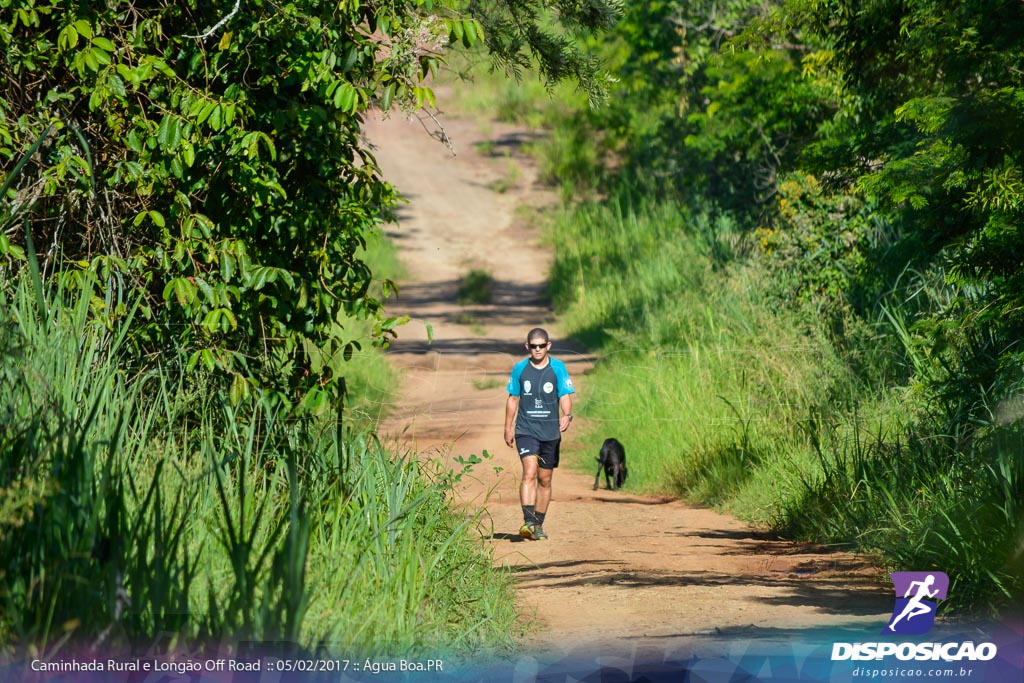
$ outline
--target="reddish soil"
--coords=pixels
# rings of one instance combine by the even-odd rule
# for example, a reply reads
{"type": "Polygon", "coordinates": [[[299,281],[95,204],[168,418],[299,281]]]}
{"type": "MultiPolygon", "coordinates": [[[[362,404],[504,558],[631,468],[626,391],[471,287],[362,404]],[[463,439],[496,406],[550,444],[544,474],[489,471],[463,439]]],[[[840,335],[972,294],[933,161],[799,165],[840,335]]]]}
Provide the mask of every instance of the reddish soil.
{"type": "MultiPolygon", "coordinates": [[[[568,363],[580,399],[593,390],[587,372],[599,359],[560,335],[559,323],[542,297],[551,255],[517,209],[553,205],[554,196],[536,183],[536,169],[519,148],[532,134],[509,126],[451,119],[445,123],[457,155],[429,135],[421,124],[396,114],[385,120],[369,120],[365,129],[384,173],[408,200],[392,235],[410,275],[389,312],[412,316],[388,355],[403,374],[400,395],[380,430],[426,456],[445,458],[490,452],[495,458],[479,466],[462,492],[466,505],[485,509],[489,525],[484,534],[496,561],[515,573],[522,616],[530,623],[523,651],[607,650],[612,642],[620,650],[700,653],[721,643],[724,634],[773,639],[801,630],[850,625],[873,630],[887,619],[892,601],[882,573],[856,557],[774,539],[734,518],[668,498],[639,495],[633,491],[592,490],[593,474],[561,466],[556,472],[546,529],[551,537],[546,543],[519,540],[518,457],[503,441],[504,384],[513,363],[526,355],[521,342],[530,326],[547,325],[555,339],[552,354],[568,363]],[[456,300],[457,279],[473,268],[484,268],[497,280],[491,305],[460,306],[456,300]],[[433,343],[427,343],[426,325],[433,327],[433,343]]],[[[564,436],[563,459],[573,460],[574,432],[587,426],[579,418],[564,436]]]]}

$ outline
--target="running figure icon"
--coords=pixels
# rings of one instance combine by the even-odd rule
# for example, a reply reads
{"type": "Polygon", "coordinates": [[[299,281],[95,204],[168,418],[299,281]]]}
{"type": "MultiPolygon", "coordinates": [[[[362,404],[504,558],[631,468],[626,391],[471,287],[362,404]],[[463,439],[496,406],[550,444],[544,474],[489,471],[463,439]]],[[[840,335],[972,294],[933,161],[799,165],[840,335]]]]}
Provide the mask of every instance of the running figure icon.
{"type": "Polygon", "coordinates": [[[924,598],[933,598],[940,593],[939,589],[929,590],[935,582],[935,574],[928,574],[923,581],[912,581],[903,597],[910,598],[902,611],[889,625],[889,630],[895,632],[895,627],[898,622],[905,618],[909,621],[916,616],[927,614],[932,612],[934,608],[930,605],[923,602],[924,598]],[[910,595],[917,587],[916,593],[911,599],[910,595]]]}

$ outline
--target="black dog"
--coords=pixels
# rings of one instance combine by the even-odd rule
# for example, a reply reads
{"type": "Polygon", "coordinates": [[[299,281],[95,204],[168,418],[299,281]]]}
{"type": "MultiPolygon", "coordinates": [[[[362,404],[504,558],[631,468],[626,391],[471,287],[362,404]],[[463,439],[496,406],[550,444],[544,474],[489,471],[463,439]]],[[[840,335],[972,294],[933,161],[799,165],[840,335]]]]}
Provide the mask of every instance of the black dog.
{"type": "Polygon", "coordinates": [[[622,444],[615,438],[607,438],[600,449],[600,456],[597,460],[599,464],[593,489],[598,490],[601,470],[603,466],[608,489],[618,490],[625,482],[627,474],[625,449],[622,444]]]}

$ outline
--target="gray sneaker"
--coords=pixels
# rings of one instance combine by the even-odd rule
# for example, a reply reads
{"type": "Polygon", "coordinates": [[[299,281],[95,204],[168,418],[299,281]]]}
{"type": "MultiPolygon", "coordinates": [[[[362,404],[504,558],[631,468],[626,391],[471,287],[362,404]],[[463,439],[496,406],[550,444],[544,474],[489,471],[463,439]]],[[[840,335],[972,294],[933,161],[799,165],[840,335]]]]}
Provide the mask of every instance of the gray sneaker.
{"type": "Polygon", "coordinates": [[[540,524],[538,524],[533,526],[533,539],[539,541],[544,540],[548,540],[549,536],[545,532],[540,524]]]}

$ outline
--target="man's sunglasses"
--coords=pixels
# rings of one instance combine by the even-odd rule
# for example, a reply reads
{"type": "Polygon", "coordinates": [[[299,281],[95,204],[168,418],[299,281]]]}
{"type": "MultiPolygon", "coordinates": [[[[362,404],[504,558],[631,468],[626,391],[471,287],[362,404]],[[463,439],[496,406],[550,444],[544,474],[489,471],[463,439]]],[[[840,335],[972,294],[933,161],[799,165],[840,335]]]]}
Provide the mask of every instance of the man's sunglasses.
{"type": "Polygon", "coordinates": [[[542,349],[548,346],[549,342],[544,342],[546,343],[536,344],[528,343],[527,345],[531,350],[535,350],[542,349]]]}

